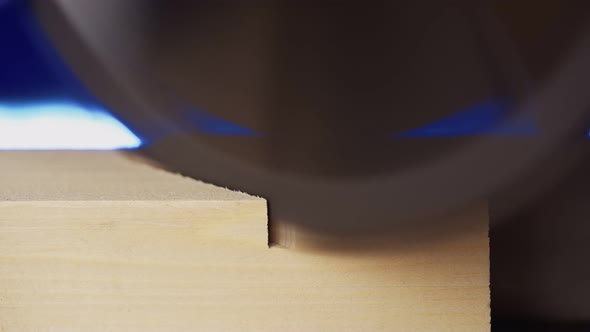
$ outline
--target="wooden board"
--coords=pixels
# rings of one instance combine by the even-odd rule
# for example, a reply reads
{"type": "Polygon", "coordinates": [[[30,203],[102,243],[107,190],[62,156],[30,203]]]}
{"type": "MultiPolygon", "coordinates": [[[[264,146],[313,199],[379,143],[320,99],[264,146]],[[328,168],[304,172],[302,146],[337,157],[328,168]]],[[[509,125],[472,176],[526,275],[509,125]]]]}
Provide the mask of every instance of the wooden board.
{"type": "Polygon", "coordinates": [[[297,249],[268,246],[266,201],[262,199],[216,187],[166,172],[128,158],[118,152],[0,152],[0,331],[358,331],[489,331],[489,271],[486,207],[479,204],[453,217],[469,219],[473,227],[461,236],[437,241],[427,241],[411,249],[355,250],[336,250],[304,245],[313,236],[295,228],[285,228],[291,239],[300,239],[297,249]]]}

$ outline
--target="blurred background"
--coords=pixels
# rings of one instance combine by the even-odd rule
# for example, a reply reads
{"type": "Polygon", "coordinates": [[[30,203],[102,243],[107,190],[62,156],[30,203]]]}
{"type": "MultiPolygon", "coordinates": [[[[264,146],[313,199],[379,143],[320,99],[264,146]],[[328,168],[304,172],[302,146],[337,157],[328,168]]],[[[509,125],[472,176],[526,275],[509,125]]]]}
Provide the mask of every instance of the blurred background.
{"type": "MultiPolygon", "coordinates": [[[[146,1],[136,16],[119,18],[140,2],[129,1],[119,9],[114,1],[80,1],[95,17],[107,12],[109,34],[102,36],[108,55],[121,60],[128,73],[144,91],[156,90],[159,104],[173,98],[175,106],[155,115],[150,110],[130,107],[94,79],[103,68],[93,68],[81,59],[86,53],[72,51],[73,41],[49,18],[48,3],[72,5],[71,1],[0,0],[0,149],[139,149],[190,175],[182,142],[203,142],[252,163],[263,170],[326,177],[359,177],[392,172],[428,164],[482,136],[522,143],[537,139],[547,125],[532,112],[512,116],[513,109],[548,81],[579,38],[590,16],[589,1],[489,1],[466,5],[462,1],[422,2],[366,2],[362,5],[331,1],[310,2],[262,1],[254,5],[185,1],[146,1]],[[484,37],[473,37],[471,26],[495,28],[484,37]],[[383,47],[386,38],[399,38],[395,47],[383,47]],[[366,112],[366,99],[380,111],[366,112]],[[272,58],[259,50],[272,48],[272,58]],[[401,104],[406,112],[390,111],[401,104]],[[307,29],[297,22],[305,16],[307,29]],[[139,44],[122,48],[127,40],[139,44]],[[320,55],[326,58],[318,63],[314,58],[320,55]]],[[[490,203],[492,326],[494,331],[590,331],[590,230],[589,123],[580,123],[579,129],[526,173],[486,195],[490,203]]],[[[304,218],[276,201],[277,215],[304,218]]]]}
{"type": "Polygon", "coordinates": [[[0,6],[0,149],[102,149],[137,148],[141,143],[138,137],[129,130],[98,101],[80,82],[45,38],[27,4],[22,1],[1,1],[0,6]]]}

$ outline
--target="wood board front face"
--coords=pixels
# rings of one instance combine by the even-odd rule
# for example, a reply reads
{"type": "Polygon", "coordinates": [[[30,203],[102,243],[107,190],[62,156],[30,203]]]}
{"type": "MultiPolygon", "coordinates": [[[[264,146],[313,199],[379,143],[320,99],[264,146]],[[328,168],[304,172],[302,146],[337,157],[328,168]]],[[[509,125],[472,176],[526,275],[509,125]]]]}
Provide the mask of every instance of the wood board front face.
{"type": "Polygon", "coordinates": [[[265,200],[215,187],[155,169],[113,152],[2,153],[0,157],[1,180],[6,184],[0,204],[0,331],[485,331],[489,330],[489,279],[487,213],[485,205],[466,209],[463,216],[472,219],[472,229],[454,238],[424,243],[408,250],[390,249],[363,251],[339,251],[310,248],[298,250],[267,246],[267,213],[265,200]]]}

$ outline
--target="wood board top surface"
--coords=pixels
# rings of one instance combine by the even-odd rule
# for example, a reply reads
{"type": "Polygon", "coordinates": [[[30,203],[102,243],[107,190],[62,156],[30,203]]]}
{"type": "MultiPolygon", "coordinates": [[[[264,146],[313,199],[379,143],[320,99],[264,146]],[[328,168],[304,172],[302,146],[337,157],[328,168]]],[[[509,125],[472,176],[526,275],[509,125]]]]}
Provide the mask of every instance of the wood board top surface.
{"type": "Polygon", "coordinates": [[[157,200],[161,201],[180,200],[217,200],[221,201],[244,200],[263,200],[263,199],[198,181],[178,174],[169,173],[154,166],[134,161],[128,153],[116,151],[0,151],[0,201],[80,201],[157,200]]]}

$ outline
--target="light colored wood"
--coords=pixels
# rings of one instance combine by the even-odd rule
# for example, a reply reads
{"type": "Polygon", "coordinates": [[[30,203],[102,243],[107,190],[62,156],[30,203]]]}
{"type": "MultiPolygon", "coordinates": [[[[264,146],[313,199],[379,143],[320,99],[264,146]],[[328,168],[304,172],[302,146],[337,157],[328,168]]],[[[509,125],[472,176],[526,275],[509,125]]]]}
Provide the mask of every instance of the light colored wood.
{"type": "Polygon", "coordinates": [[[472,220],[470,230],[456,237],[438,241],[427,241],[410,249],[356,250],[339,251],[307,245],[314,236],[294,228],[286,228],[292,238],[300,239],[295,249],[267,246],[266,202],[262,199],[226,190],[175,175],[141,164],[115,152],[0,152],[1,201],[0,206],[0,331],[375,331],[489,331],[489,270],[486,208],[482,204],[464,210],[460,217],[472,220]]]}
{"type": "Polygon", "coordinates": [[[231,201],[256,200],[257,198],[241,193],[224,189],[163,171],[140,161],[137,157],[129,156],[116,152],[77,151],[73,152],[62,151],[58,152],[46,151],[27,152],[23,151],[1,151],[0,159],[0,199],[14,201],[161,201],[179,200],[202,201],[231,201]]]}

